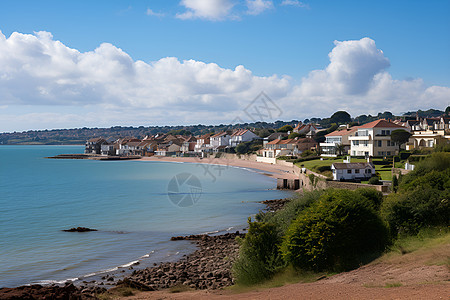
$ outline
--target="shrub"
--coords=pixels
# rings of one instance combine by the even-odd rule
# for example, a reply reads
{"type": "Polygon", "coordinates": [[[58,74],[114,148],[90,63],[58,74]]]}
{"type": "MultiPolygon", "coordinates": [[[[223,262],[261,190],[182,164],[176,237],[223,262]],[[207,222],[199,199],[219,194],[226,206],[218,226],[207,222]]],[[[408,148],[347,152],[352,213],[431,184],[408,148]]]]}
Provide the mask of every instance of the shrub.
{"type": "Polygon", "coordinates": [[[331,166],[320,166],[316,168],[317,171],[321,173],[327,171],[331,171],[331,166]]]}
{"type": "Polygon", "coordinates": [[[388,240],[386,227],[380,218],[374,210],[370,201],[357,192],[345,190],[332,190],[327,192],[316,202],[302,212],[292,223],[287,232],[282,244],[281,250],[284,258],[295,267],[304,269],[321,270],[333,270],[337,271],[351,269],[372,258],[384,250],[388,240]]]}
{"type": "Polygon", "coordinates": [[[450,222],[450,169],[443,171],[437,171],[435,170],[420,176],[411,173],[403,177],[398,189],[398,193],[389,195],[382,205],[382,213],[384,217],[389,224],[391,232],[393,236],[404,233],[415,234],[424,226],[432,226],[441,225],[448,226],[450,222]]]}
{"type": "Polygon", "coordinates": [[[245,285],[258,283],[269,278],[278,270],[285,266],[279,251],[279,247],[281,240],[277,233],[276,226],[273,224],[262,222],[252,222],[249,218],[249,229],[244,240],[242,240],[238,259],[234,263],[232,271],[237,283],[245,285]]]}
{"type": "Polygon", "coordinates": [[[367,199],[371,204],[373,208],[377,211],[379,210],[381,205],[383,201],[383,194],[379,191],[378,191],[373,188],[360,188],[356,190],[356,192],[367,199]]]}
{"type": "Polygon", "coordinates": [[[374,185],[382,185],[382,183],[380,181],[378,176],[373,176],[375,177],[371,177],[368,182],[369,184],[374,185]]]}

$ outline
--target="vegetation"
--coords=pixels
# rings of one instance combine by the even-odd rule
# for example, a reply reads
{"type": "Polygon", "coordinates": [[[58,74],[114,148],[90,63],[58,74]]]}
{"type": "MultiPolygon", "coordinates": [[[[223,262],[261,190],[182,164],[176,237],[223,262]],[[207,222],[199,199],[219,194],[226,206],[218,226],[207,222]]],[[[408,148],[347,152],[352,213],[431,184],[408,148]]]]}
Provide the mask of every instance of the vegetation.
{"type": "Polygon", "coordinates": [[[283,258],[295,267],[308,270],[323,271],[323,270],[338,271],[346,270],[356,267],[361,263],[375,257],[383,251],[388,242],[387,229],[376,211],[372,202],[360,193],[347,190],[333,190],[327,192],[316,202],[302,212],[289,227],[281,248],[283,258]]]}
{"type": "Polygon", "coordinates": [[[389,224],[392,236],[395,236],[407,233],[412,234],[416,233],[425,226],[446,226],[450,225],[450,153],[444,152],[437,152],[417,164],[415,170],[401,178],[398,187],[398,192],[394,194],[390,194],[384,202],[382,208],[383,216],[389,224]]]}
{"type": "Polygon", "coordinates": [[[255,152],[262,148],[262,140],[252,140],[254,141],[244,142],[243,142],[236,146],[235,151],[239,154],[250,154],[255,152]]]}
{"type": "MultiPolygon", "coordinates": [[[[233,268],[234,276],[240,285],[251,285],[263,282],[278,282],[288,274],[299,280],[306,273],[310,279],[321,272],[333,272],[352,269],[370,261],[390,249],[388,256],[394,253],[405,254],[431,243],[443,240],[448,242],[449,236],[448,230],[450,223],[450,152],[435,152],[417,162],[415,170],[406,175],[401,175],[393,179],[397,192],[386,196],[372,188],[359,189],[355,191],[331,189],[304,193],[288,202],[283,209],[275,212],[259,213],[253,222],[249,221],[249,233],[241,242],[240,255],[233,268]]],[[[301,162],[305,164],[317,164],[316,169],[325,170],[330,162],[316,160],[301,162]]],[[[449,264],[448,260],[440,258],[439,264],[449,264]]],[[[388,163],[380,159],[379,163],[388,163]]],[[[397,286],[396,282],[388,286],[397,286]]]]}
{"type": "Polygon", "coordinates": [[[290,125],[285,125],[281,127],[276,131],[279,132],[291,132],[293,131],[293,127],[290,125]]]}
{"type": "Polygon", "coordinates": [[[399,153],[401,149],[400,147],[407,142],[411,136],[411,133],[408,132],[402,129],[398,129],[391,132],[391,140],[396,143],[398,144],[399,148],[399,153]]]}

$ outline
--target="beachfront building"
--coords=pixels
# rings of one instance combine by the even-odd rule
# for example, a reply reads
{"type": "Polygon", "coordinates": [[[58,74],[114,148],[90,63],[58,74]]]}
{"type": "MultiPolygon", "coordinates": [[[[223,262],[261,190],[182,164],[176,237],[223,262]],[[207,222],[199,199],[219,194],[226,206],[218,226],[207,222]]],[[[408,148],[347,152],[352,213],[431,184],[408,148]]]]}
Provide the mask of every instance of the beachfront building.
{"type": "Polygon", "coordinates": [[[210,139],[210,144],[212,149],[215,150],[221,149],[228,146],[229,145],[230,137],[231,137],[227,132],[223,131],[221,132],[220,132],[211,136],[210,139]]]}
{"type": "Polygon", "coordinates": [[[156,151],[155,150],[155,155],[160,156],[178,156],[181,152],[181,145],[172,140],[165,144],[159,144],[156,151]]]}
{"type": "Polygon", "coordinates": [[[267,143],[265,147],[261,150],[260,151],[261,156],[264,157],[271,158],[275,158],[280,156],[284,156],[293,155],[293,152],[295,148],[297,140],[293,139],[287,139],[285,140],[277,139],[267,143]]]}
{"type": "Polygon", "coordinates": [[[241,143],[251,141],[255,139],[259,139],[259,137],[251,131],[247,129],[240,129],[231,134],[229,141],[229,146],[231,147],[235,147],[241,143]]]}
{"type": "Polygon", "coordinates": [[[350,163],[352,162],[334,163],[332,164],[331,168],[333,175],[333,180],[341,181],[348,180],[365,180],[371,178],[375,173],[375,167],[372,162],[368,161],[369,162],[350,163]]]}
{"type": "Polygon", "coordinates": [[[351,156],[364,156],[368,157],[379,156],[394,156],[398,150],[398,145],[391,140],[391,132],[398,129],[402,129],[408,131],[408,129],[404,127],[384,119],[380,119],[357,127],[357,130],[349,138],[350,143],[351,141],[350,150],[351,156]]]}
{"type": "Polygon", "coordinates": [[[271,134],[263,139],[263,146],[264,148],[267,144],[269,142],[273,141],[277,139],[281,139],[286,138],[288,137],[288,133],[282,132],[275,132],[271,134]]]}
{"type": "Polygon", "coordinates": [[[198,137],[197,138],[196,144],[194,148],[194,151],[198,153],[203,152],[207,152],[211,149],[210,138],[213,134],[206,134],[198,137]]]}
{"type": "Polygon", "coordinates": [[[350,128],[346,128],[341,130],[337,130],[326,135],[325,134],[326,141],[320,144],[321,152],[322,152],[321,156],[328,157],[337,157],[339,153],[339,155],[347,155],[350,149],[350,144],[349,137],[357,131],[357,127],[350,128]],[[340,150],[339,147],[340,145],[342,145],[340,150]]]}
{"type": "Polygon", "coordinates": [[[107,141],[105,139],[101,138],[92,138],[88,140],[85,145],[85,153],[88,154],[101,154],[101,147],[102,145],[107,143],[107,141]]]}

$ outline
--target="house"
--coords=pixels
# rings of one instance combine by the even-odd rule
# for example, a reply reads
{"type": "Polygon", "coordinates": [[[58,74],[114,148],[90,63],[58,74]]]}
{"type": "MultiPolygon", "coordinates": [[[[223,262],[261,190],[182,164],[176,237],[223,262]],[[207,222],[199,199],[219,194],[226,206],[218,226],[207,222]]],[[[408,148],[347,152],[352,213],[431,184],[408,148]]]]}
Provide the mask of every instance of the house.
{"type": "Polygon", "coordinates": [[[293,151],[293,155],[299,155],[303,153],[304,151],[308,150],[312,150],[317,148],[318,144],[314,139],[310,138],[298,138],[295,143],[293,151]]]}
{"type": "Polygon", "coordinates": [[[88,154],[101,154],[101,146],[107,142],[105,139],[101,138],[92,138],[88,140],[85,145],[85,153],[88,154]]]}
{"type": "Polygon", "coordinates": [[[267,143],[277,139],[281,139],[289,137],[288,136],[288,134],[284,132],[274,132],[267,137],[263,139],[263,147],[265,147],[267,143]]]}
{"type": "Polygon", "coordinates": [[[190,136],[186,138],[185,139],[183,143],[182,143],[180,151],[185,154],[193,154],[195,150],[195,147],[197,143],[197,139],[195,137],[191,136],[190,136]]]}
{"type": "Polygon", "coordinates": [[[368,157],[379,156],[394,156],[398,150],[398,145],[391,140],[391,132],[398,129],[409,130],[405,127],[401,126],[384,119],[380,119],[357,127],[357,130],[352,134],[348,138],[351,143],[350,148],[350,152],[351,156],[364,156],[368,157]]]}
{"type": "Polygon", "coordinates": [[[318,131],[317,127],[313,124],[302,124],[301,122],[297,124],[297,126],[292,131],[300,134],[303,135],[303,134],[308,137],[312,137],[315,136],[316,132],[318,131]]]}
{"type": "Polygon", "coordinates": [[[320,143],[320,147],[322,152],[321,156],[328,157],[337,157],[338,154],[343,155],[347,155],[350,149],[350,144],[349,137],[354,134],[358,127],[353,127],[351,128],[346,128],[341,130],[337,130],[326,135],[325,136],[326,139],[324,143],[320,143]],[[337,148],[338,144],[343,146],[342,153],[339,152],[337,148]]]}
{"type": "Polygon", "coordinates": [[[155,153],[155,155],[160,156],[168,156],[179,155],[181,152],[181,145],[173,141],[171,141],[165,144],[159,144],[155,153]]]}
{"type": "Polygon", "coordinates": [[[341,181],[348,180],[359,180],[368,179],[375,175],[375,167],[372,162],[368,161],[369,162],[350,163],[352,162],[334,163],[332,164],[331,168],[333,175],[333,180],[341,181]]]}
{"type": "Polygon", "coordinates": [[[196,144],[194,150],[196,152],[208,152],[211,148],[210,141],[210,137],[214,134],[207,134],[197,137],[197,139],[196,144]]]}
{"type": "Polygon", "coordinates": [[[112,156],[116,154],[116,151],[114,143],[109,143],[107,142],[101,145],[101,153],[99,154],[106,156],[112,156]]]}
{"type": "Polygon", "coordinates": [[[251,131],[247,129],[240,129],[231,134],[229,142],[229,146],[231,147],[235,147],[241,143],[251,141],[255,139],[259,139],[259,137],[251,131]]]}
{"type": "Polygon", "coordinates": [[[261,150],[260,149],[260,154],[264,157],[271,158],[275,158],[279,156],[293,155],[294,150],[296,146],[297,140],[293,139],[287,139],[285,140],[277,139],[267,143],[265,147],[261,150]]]}
{"type": "Polygon", "coordinates": [[[220,132],[211,136],[210,139],[210,143],[212,149],[213,147],[213,150],[218,150],[222,146],[228,146],[229,144],[230,137],[229,133],[228,133],[224,131],[220,132]]]}

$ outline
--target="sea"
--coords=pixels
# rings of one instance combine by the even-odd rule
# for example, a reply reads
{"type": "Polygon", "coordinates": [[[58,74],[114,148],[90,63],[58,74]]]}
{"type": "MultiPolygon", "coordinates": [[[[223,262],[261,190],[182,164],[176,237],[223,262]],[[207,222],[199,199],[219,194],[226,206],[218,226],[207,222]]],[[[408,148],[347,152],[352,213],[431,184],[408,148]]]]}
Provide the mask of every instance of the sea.
{"type": "Polygon", "coordinates": [[[29,284],[63,283],[68,280],[76,282],[86,281],[112,271],[128,271],[139,263],[140,268],[166,261],[173,261],[196,250],[191,241],[170,241],[170,237],[190,234],[234,232],[246,228],[248,217],[253,216],[265,207],[258,201],[290,197],[292,192],[276,190],[276,180],[255,170],[226,166],[129,160],[125,161],[105,161],[45,158],[53,155],[72,153],[83,153],[84,146],[0,146],[0,287],[12,287],[29,284]],[[63,232],[74,227],[87,227],[98,230],[89,232],[63,232]]]}

